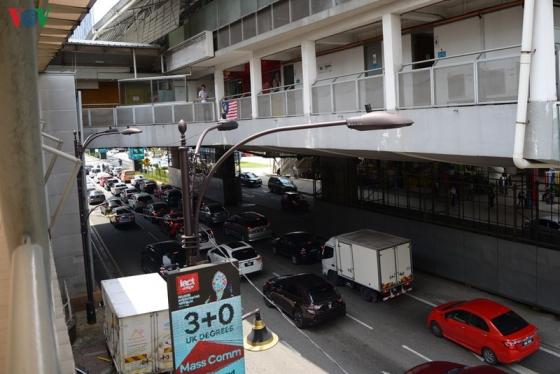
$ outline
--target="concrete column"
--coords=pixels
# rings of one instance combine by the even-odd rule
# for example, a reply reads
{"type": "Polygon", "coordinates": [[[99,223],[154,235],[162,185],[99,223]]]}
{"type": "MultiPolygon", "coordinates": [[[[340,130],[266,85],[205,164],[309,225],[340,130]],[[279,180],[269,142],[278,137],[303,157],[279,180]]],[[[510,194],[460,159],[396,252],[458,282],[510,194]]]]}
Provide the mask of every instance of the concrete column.
{"type": "Polygon", "coordinates": [[[216,108],[217,112],[216,114],[216,118],[220,118],[221,110],[220,106],[220,102],[223,98],[225,94],[224,83],[224,77],[223,70],[221,69],[216,68],[214,72],[214,87],[216,103],[216,108]]]}
{"type": "Polygon", "coordinates": [[[384,94],[386,111],[396,110],[398,103],[397,91],[398,79],[398,73],[402,65],[402,51],[401,22],[400,15],[394,14],[385,14],[382,16],[383,38],[384,75],[384,94]]]}
{"type": "MultiPolygon", "coordinates": [[[[236,175],[234,154],[233,154],[217,169],[216,177],[221,178],[223,187],[223,200],[225,206],[231,206],[238,205],[241,201],[241,188],[240,183],[236,175]]],[[[229,147],[216,148],[215,158],[217,160],[227,151],[229,147]]]]}
{"type": "Polygon", "coordinates": [[[310,115],[312,112],[312,84],[316,81],[317,75],[317,66],[315,45],[315,41],[310,40],[306,40],[301,42],[302,69],[303,91],[303,109],[304,115],[310,115]]]}
{"type": "Polygon", "coordinates": [[[322,194],[325,201],[342,204],[352,204],[357,201],[357,181],[356,158],[330,157],[325,157],[321,156],[320,161],[321,183],[322,194]]]}
{"type": "Polygon", "coordinates": [[[250,67],[251,96],[252,118],[258,118],[258,107],[257,96],[262,90],[262,74],[261,59],[254,56],[252,56],[249,61],[250,67]]]}
{"type": "Polygon", "coordinates": [[[54,326],[54,300],[51,290],[51,263],[45,188],[43,182],[43,156],[39,120],[39,107],[36,58],[37,38],[37,27],[14,27],[7,8],[28,9],[35,7],[34,0],[15,0],[10,2],[0,1],[0,12],[3,16],[0,25],[0,111],[0,158],[3,162],[0,171],[0,261],[1,268],[0,295],[3,301],[0,307],[0,329],[4,335],[0,347],[0,372],[13,373],[60,373],[54,326]]]}
{"type": "Polygon", "coordinates": [[[530,80],[530,101],[556,101],[556,84],[553,73],[556,71],[555,62],[554,14],[553,2],[549,0],[535,0],[535,17],[533,29],[533,47],[534,53],[532,61],[530,80]]]}

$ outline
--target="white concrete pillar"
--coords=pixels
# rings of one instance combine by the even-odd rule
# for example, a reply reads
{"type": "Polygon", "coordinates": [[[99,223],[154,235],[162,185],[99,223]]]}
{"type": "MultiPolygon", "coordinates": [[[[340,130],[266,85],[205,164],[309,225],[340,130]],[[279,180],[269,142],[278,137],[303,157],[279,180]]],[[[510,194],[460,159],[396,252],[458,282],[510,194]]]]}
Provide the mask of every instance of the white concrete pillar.
{"type": "Polygon", "coordinates": [[[315,41],[311,40],[306,40],[301,42],[302,69],[303,91],[303,109],[304,115],[310,115],[312,112],[312,86],[317,77],[317,65],[316,56],[315,41]]]}
{"type": "Polygon", "coordinates": [[[384,71],[384,94],[386,111],[396,110],[398,103],[397,91],[398,79],[398,73],[402,65],[402,51],[401,22],[400,15],[394,14],[384,14],[382,17],[383,39],[383,55],[384,59],[383,63],[384,71]]]}
{"type": "Polygon", "coordinates": [[[262,74],[261,59],[252,55],[249,61],[250,67],[250,74],[251,94],[251,98],[252,118],[258,118],[258,105],[257,96],[262,90],[262,74]]]}
{"type": "Polygon", "coordinates": [[[223,69],[216,67],[214,73],[214,87],[216,107],[216,118],[220,119],[221,109],[220,104],[225,94],[224,83],[224,78],[223,69]]]}
{"type": "Polygon", "coordinates": [[[556,83],[554,77],[554,72],[556,71],[555,62],[554,14],[553,2],[550,0],[535,0],[535,7],[533,33],[533,47],[534,53],[532,61],[530,80],[530,101],[556,101],[557,96],[556,91],[556,83]]]}

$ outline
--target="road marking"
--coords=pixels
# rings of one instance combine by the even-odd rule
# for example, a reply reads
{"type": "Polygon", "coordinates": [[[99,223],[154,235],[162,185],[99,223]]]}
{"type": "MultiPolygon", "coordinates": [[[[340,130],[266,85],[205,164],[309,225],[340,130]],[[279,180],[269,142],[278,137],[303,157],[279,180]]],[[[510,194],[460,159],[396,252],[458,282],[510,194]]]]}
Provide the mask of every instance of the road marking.
{"type": "Polygon", "coordinates": [[[347,313],[346,316],[347,317],[362,325],[367,328],[371,330],[373,330],[373,327],[369,325],[355,317],[347,313]]]}
{"type": "Polygon", "coordinates": [[[402,349],[403,347],[406,351],[407,350],[421,358],[429,362],[433,361],[429,358],[419,353],[405,345],[402,345],[402,349]]]}
{"type": "Polygon", "coordinates": [[[409,294],[405,294],[408,296],[416,300],[433,307],[436,307],[437,305],[431,302],[417,296],[416,296],[409,294]]]}
{"type": "Polygon", "coordinates": [[[385,371],[381,371],[381,374],[391,374],[389,372],[385,371]]]}
{"type": "Polygon", "coordinates": [[[272,272],[273,275],[277,277],[281,277],[280,276],[278,273],[274,272],[272,272]]]}
{"type": "Polygon", "coordinates": [[[542,347],[539,348],[539,349],[547,353],[557,357],[560,358],[560,353],[558,353],[549,349],[542,347]]]}
{"type": "Polygon", "coordinates": [[[159,241],[159,237],[158,239],[153,233],[149,232],[148,231],[148,235],[150,235],[154,240],[159,241]]]}
{"type": "Polygon", "coordinates": [[[508,367],[518,373],[523,374],[538,374],[538,373],[532,370],[520,365],[516,364],[512,364],[507,366],[508,367]]]}
{"type": "Polygon", "coordinates": [[[477,354],[473,352],[471,352],[478,360],[483,361],[485,360],[480,356],[477,354]]]}

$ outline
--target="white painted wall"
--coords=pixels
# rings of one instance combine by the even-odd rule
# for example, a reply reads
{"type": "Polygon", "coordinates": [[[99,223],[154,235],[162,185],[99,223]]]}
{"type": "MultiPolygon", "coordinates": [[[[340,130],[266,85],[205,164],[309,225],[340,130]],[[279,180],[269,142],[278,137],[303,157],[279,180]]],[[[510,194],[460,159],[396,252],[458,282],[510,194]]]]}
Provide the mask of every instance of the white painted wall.
{"type": "MultiPolygon", "coordinates": [[[[364,51],[362,46],[317,57],[317,80],[335,77],[342,75],[355,73],[364,71],[364,51]]],[[[294,76],[295,82],[303,83],[302,74],[302,67],[301,62],[294,63],[294,76]]]]}

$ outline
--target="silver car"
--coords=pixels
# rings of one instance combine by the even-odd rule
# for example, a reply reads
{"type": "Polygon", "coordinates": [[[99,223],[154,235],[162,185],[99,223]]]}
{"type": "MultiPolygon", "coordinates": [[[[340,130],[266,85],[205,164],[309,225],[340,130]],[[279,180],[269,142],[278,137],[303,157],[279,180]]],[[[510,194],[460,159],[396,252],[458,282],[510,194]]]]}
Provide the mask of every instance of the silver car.
{"type": "Polygon", "coordinates": [[[145,193],[136,193],[138,194],[134,194],[129,198],[128,203],[128,205],[135,211],[142,211],[144,207],[145,207],[149,204],[153,203],[153,199],[152,198],[149,194],[145,193]]]}
{"type": "Polygon", "coordinates": [[[252,211],[248,212],[244,212],[233,215],[224,222],[224,234],[234,236],[241,240],[250,242],[253,241],[272,237],[272,231],[270,227],[270,223],[264,215],[252,211]]]}
{"type": "Polygon", "coordinates": [[[202,206],[199,215],[199,219],[204,222],[210,224],[217,224],[225,222],[228,217],[228,213],[222,205],[218,203],[210,203],[202,206]]]}

